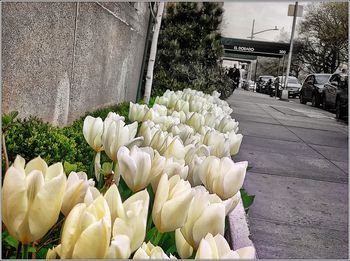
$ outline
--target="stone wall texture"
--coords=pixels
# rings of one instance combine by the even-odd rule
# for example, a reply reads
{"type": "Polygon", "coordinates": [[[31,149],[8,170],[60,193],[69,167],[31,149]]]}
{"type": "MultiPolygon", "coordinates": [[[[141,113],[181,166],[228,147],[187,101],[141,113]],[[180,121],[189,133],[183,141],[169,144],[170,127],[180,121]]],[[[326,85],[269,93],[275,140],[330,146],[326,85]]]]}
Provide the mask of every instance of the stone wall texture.
{"type": "Polygon", "coordinates": [[[146,38],[149,16],[148,3],[130,3],[126,2],[112,3],[87,2],[83,3],[40,3],[2,3],[2,109],[3,113],[15,110],[19,112],[20,117],[24,118],[33,115],[59,126],[67,125],[88,111],[125,101],[135,101],[136,97],[146,38]]]}

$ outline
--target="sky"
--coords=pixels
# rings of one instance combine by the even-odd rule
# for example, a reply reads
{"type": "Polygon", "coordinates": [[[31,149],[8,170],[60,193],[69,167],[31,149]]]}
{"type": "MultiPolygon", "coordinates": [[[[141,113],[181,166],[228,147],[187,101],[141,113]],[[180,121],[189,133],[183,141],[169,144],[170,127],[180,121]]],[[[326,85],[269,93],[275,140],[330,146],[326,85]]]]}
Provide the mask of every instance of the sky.
{"type": "MultiPolygon", "coordinates": [[[[255,40],[270,41],[276,41],[278,38],[282,29],[290,35],[292,25],[293,17],[288,15],[288,4],[295,4],[295,2],[290,1],[276,1],[272,2],[262,1],[257,2],[249,1],[236,1],[234,2],[224,2],[223,8],[225,9],[222,26],[222,35],[226,37],[247,39],[251,35],[253,19],[255,19],[255,23],[254,32],[256,32],[267,29],[273,29],[276,25],[279,30],[270,31],[255,35],[255,40]]],[[[304,5],[304,11],[308,2],[298,2],[298,5],[304,5]]],[[[300,19],[298,16],[297,21],[300,19]]]]}

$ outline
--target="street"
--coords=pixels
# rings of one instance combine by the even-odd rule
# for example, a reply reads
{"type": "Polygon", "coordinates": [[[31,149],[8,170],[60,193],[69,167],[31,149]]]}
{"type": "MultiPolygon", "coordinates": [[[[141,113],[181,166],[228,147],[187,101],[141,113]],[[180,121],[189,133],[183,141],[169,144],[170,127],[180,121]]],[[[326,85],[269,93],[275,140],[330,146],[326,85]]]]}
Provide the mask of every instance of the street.
{"type": "Polygon", "coordinates": [[[266,95],[237,89],[227,100],[233,109],[232,117],[239,122],[240,133],[244,135],[239,154],[232,158],[236,161],[248,160],[251,169],[247,172],[244,187],[249,194],[256,195],[255,200],[248,213],[249,226],[252,240],[256,247],[258,259],[275,258],[333,258],[348,258],[348,125],[343,121],[337,121],[334,114],[311,106],[309,102],[307,105],[300,104],[298,99],[291,99],[287,101],[281,101],[266,95]]]}

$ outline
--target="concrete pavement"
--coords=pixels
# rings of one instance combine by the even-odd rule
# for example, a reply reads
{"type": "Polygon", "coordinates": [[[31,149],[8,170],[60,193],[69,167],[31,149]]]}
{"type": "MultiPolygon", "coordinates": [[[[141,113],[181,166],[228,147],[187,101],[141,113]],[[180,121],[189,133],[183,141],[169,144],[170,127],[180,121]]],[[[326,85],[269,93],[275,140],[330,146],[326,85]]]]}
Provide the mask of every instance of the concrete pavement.
{"type": "Polygon", "coordinates": [[[237,89],[227,100],[233,109],[233,118],[239,121],[240,131],[244,136],[239,154],[234,157],[234,161],[248,160],[251,167],[246,176],[244,186],[248,193],[256,195],[254,203],[249,211],[248,217],[252,241],[255,245],[259,258],[321,258],[344,259],[349,257],[348,250],[348,125],[342,121],[337,121],[332,113],[306,105],[302,105],[296,98],[289,101],[281,101],[263,94],[255,93],[237,89]]]}

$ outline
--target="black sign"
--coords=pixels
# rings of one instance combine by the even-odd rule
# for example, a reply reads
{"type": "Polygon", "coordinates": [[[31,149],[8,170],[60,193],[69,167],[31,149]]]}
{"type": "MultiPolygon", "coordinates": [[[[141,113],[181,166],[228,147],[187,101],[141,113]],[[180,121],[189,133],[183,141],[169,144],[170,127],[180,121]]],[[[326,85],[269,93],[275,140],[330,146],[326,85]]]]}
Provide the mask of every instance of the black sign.
{"type": "Polygon", "coordinates": [[[257,56],[280,57],[284,55],[289,53],[289,48],[290,44],[287,43],[275,42],[257,41],[241,39],[233,38],[229,38],[223,37],[221,41],[224,46],[225,53],[249,54],[257,56]]]}

